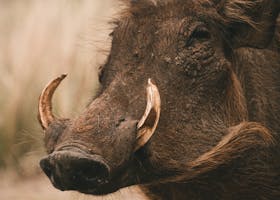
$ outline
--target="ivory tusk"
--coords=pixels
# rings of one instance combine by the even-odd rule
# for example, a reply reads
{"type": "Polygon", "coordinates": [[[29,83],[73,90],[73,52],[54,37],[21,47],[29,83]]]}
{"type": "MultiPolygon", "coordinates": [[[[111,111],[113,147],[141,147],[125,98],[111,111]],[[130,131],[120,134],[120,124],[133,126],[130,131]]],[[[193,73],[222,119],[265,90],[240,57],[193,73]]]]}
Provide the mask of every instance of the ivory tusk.
{"type": "Polygon", "coordinates": [[[142,117],[138,123],[137,126],[137,131],[138,129],[137,136],[137,144],[135,148],[135,151],[146,144],[152,136],[154,133],[157,127],[159,120],[160,116],[161,104],[160,95],[158,89],[156,85],[152,83],[151,79],[148,79],[148,85],[146,89],[147,93],[147,103],[145,111],[142,117]]]}
{"type": "Polygon", "coordinates": [[[47,85],[43,90],[39,98],[38,111],[38,119],[43,129],[46,130],[50,123],[54,121],[55,119],[55,118],[52,112],[52,98],[54,93],[56,89],[64,78],[68,75],[64,74],[62,74],[62,75],[53,80],[47,84],[47,85]]]}

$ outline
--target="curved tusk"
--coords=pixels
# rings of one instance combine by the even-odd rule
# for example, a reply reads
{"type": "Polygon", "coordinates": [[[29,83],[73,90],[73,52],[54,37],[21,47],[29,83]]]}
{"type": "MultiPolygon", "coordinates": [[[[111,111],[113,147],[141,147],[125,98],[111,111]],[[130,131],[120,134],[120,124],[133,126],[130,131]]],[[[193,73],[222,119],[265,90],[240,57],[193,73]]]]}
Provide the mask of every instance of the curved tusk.
{"type": "Polygon", "coordinates": [[[64,78],[68,75],[66,74],[62,74],[62,75],[53,80],[49,83],[47,85],[43,90],[39,98],[38,111],[38,119],[43,129],[46,130],[50,123],[54,121],[55,119],[55,118],[52,113],[52,103],[51,101],[54,93],[56,89],[64,78]]]}
{"type": "Polygon", "coordinates": [[[161,103],[160,95],[158,89],[156,85],[152,83],[151,79],[148,80],[148,85],[146,89],[147,91],[147,103],[145,111],[142,117],[138,123],[137,128],[138,132],[137,133],[137,143],[135,149],[135,151],[146,144],[152,136],[154,133],[157,127],[159,120],[160,117],[161,103]]]}

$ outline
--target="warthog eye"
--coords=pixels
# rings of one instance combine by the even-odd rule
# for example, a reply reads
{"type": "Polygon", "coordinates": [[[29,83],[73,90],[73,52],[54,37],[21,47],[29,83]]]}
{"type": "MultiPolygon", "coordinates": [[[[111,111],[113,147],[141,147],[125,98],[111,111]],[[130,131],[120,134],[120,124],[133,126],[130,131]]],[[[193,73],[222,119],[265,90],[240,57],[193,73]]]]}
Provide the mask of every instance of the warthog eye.
{"type": "Polygon", "coordinates": [[[209,40],[211,37],[211,35],[208,29],[204,26],[200,25],[201,26],[198,26],[194,29],[189,37],[186,42],[186,46],[190,46],[196,41],[201,41],[201,42],[209,40]]]}

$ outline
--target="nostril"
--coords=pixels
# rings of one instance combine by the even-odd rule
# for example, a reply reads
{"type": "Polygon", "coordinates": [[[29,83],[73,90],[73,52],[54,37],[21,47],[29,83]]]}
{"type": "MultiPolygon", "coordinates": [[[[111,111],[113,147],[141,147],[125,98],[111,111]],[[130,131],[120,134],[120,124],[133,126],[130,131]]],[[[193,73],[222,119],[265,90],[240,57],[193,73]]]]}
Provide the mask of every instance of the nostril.
{"type": "Polygon", "coordinates": [[[93,184],[99,184],[106,183],[110,175],[109,176],[109,172],[110,174],[108,166],[103,162],[101,161],[88,159],[86,158],[81,158],[76,164],[78,165],[75,167],[76,171],[75,175],[76,174],[73,178],[77,179],[77,177],[87,182],[89,182],[93,184]]]}
{"type": "Polygon", "coordinates": [[[40,163],[39,162],[41,168],[48,177],[51,178],[52,174],[52,167],[48,158],[45,158],[41,160],[40,163]]]}

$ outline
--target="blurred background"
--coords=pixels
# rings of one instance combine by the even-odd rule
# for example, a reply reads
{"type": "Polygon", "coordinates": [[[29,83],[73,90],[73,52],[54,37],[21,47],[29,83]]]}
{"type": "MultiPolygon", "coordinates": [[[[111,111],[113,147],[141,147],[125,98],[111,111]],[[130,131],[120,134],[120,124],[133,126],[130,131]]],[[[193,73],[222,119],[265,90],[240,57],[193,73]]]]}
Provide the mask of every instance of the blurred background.
{"type": "MultiPolygon", "coordinates": [[[[69,199],[89,199],[90,197],[69,192],[61,192],[53,188],[47,178],[43,176],[38,164],[41,157],[45,155],[43,144],[43,133],[37,121],[37,108],[38,98],[45,85],[54,78],[63,73],[67,73],[68,77],[59,88],[54,98],[54,112],[62,116],[74,116],[83,110],[94,94],[98,86],[98,68],[105,60],[110,48],[110,39],[108,35],[112,29],[109,22],[115,17],[121,5],[115,0],[48,0],[0,0],[0,134],[0,199],[31,200],[35,199],[48,200],[64,198],[69,199]]],[[[120,199],[137,199],[137,196],[126,195],[135,189],[127,189],[118,193],[120,199]]],[[[109,196],[108,199],[117,199],[109,196]]]]}

